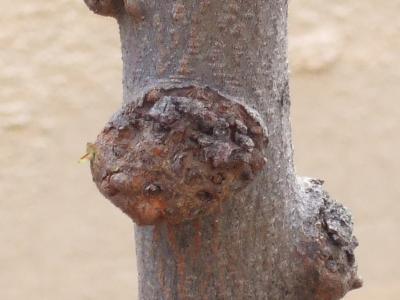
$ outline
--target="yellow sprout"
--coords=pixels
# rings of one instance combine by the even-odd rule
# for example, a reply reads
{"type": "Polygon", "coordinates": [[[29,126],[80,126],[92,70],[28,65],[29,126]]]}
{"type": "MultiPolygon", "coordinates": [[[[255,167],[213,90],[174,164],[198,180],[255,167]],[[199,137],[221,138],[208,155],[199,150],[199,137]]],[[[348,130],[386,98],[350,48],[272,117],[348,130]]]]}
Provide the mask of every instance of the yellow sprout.
{"type": "Polygon", "coordinates": [[[79,163],[84,163],[88,161],[92,161],[94,158],[96,153],[96,149],[95,144],[91,143],[87,143],[86,153],[80,158],[79,163]]]}

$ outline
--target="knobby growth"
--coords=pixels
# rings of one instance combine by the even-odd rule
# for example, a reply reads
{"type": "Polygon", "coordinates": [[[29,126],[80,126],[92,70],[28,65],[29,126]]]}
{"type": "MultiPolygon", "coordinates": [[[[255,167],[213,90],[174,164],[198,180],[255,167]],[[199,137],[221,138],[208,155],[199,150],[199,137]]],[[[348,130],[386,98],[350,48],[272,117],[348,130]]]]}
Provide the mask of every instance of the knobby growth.
{"type": "Polygon", "coordinates": [[[250,111],[240,103],[229,100],[208,88],[188,87],[167,90],[163,89],[154,89],[148,92],[139,104],[129,103],[118,112],[107,125],[91,148],[94,154],[91,163],[93,178],[102,193],[140,225],[149,225],[164,221],[176,224],[195,219],[205,214],[215,212],[220,208],[222,203],[244,188],[265,165],[265,159],[262,153],[267,141],[266,130],[256,112],[250,111]]]}

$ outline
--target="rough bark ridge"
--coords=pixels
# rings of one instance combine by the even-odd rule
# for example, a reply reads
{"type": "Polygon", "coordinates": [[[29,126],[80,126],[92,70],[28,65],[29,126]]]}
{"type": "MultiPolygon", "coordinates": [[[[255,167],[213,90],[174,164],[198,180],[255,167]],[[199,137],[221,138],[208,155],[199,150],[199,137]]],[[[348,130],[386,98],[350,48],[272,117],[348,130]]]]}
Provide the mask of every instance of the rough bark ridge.
{"type": "Polygon", "coordinates": [[[347,291],[362,286],[357,274],[353,251],[357,244],[352,234],[352,222],[349,213],[322,190],[322,181],[296,178],[293,165],[289,113],[290,109],[287,58],[287,0],[221,1],[202,0],[86,1],[92,10],[101,14],[114,16],[119,21],[122,47],[124,99],[124,103],[139,103],[151,89],[183,89],[189,86],[208,87],[257,111],[268,128],[267,167],[248,187],[221,204],[218,213],[203,216],[191,221],[175,224],[162,222],[152,226],[135,226],[139,276],[139,299],[340,299],[347,291]]]}

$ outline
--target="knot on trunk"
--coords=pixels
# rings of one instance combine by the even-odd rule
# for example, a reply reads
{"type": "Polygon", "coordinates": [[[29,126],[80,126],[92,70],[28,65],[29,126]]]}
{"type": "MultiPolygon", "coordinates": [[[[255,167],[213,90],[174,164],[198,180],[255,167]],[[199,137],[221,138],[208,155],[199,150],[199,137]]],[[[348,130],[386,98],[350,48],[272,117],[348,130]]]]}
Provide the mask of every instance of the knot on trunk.
{"type": "Polygon", "coordinates": [[[248,185],[263,168],[266,161],[263,154],[267,141],[265,128],[257,116],[241,104],[222,96],[208,88],[190,87],[189,88],[155,89],[146,94],[139,104],[129,103],[117,112],[98,137],[92,148],[91,168],[94,180],[102,194],[109,199],[137,223],[141,225],[155,224],[162,221],[177,224],[217,211],[223,202],[248,185]]]}
{"type": "Polygon", "coordinates": [[[143,5],[140,0],[84,0],[87,6],[95,13],[104,16],[108,16],[115,17],[122,11],[126,10],[128,14],[132,16],[134,19],[139,21],[144,19],[143,5]]]}
{"type": "Polygon", "coordinates": [[[94,13],[105,16],[116,16],[121,7],[121,4],[122,0],[84,0],[85,3],[94,13]]]}
{"type": "Polygon", "coordinates": [[[341,299],[348,291],[362,287],[362,281],[357,274],[357,265],[355,260],[354,251],[358,244],[356,237],[353,234],[353,221],[350,213],[344,206],[332,199],[329,195],[322,187],[323,181],[318,179],[300,178],[303,203],[302,214],[303,223],[299,232],[303,233],[302,238],[297,248],[297,252],[300,256],[303,269],[305,273],[304,280],[301,284],[307,284],[310,291],[310,299],[319,299],[334,300],[341,299]]]}

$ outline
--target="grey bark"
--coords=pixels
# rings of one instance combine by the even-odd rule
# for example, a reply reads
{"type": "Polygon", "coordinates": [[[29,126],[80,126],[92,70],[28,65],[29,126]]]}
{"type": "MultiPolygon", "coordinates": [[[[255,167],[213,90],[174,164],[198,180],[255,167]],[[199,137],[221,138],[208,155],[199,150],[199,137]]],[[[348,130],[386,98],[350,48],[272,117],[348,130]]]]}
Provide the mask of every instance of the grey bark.
{"type": "Polygon", "coordinates": [[[287,0],[226,1],[194,0],[179,1],[167,0],[147,0],[142,2],[126,1],[125,6],[132,5],[127,11],[120,2],[114,5],[120,29],[122,48],[124,103],[135,101],[153,87],[178,87],[191,85],[206,86],[256,109],[267,125],[269,133],[269,143],[266,150],[268,163],[265,171],[248,187],[238,195],[223,204],[219,213],[194,221],[176,225],[135,226],[136,249],[139,275],[139,299],[340,299],[347,291],[362,286],[357,274],[353,251],[357,244],[352,234],[352,223],[349,213],[322,190],[322,181],[297,178],[294,170],[289,113],[290,109],[287,52],[287,0]]]}

